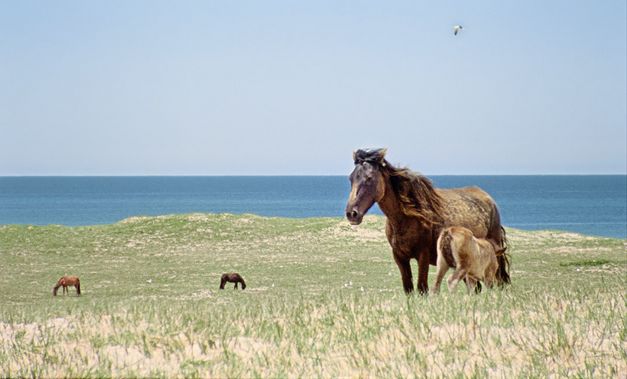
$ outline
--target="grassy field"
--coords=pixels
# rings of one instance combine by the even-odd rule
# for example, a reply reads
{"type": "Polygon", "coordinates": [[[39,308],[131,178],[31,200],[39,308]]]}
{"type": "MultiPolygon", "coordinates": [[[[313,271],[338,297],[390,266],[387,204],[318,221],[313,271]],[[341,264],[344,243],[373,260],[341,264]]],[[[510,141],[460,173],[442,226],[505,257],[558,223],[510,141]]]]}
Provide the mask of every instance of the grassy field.
{"type": "Polygon", "coordinates": [[[368,217],[360,227],[350,227],[345,220],[329,218],[301,219],[264,218],[251,215],[240,216],[197,214],[131,219],[112,225],[77,227],[0,226],[0,376],[56,376],[317,377],[465,377],[469,376],[522,377],[625,377],[627,373],[627,258],[625,241],[549,231],[530,232],[508,229],[513,259],[512,285],[504,290],[484,290],[482,294],[467,296],[461,285],[455,294],[444,289],[439,296],[405,296],[384,232],[384,218],[368,217]],[[52,286],[64,273],[81,277],[82,296],[52,296],[52,286]],[[247,280],[246,291],[218,290],[221,273],[236,270],[247,280]]]}

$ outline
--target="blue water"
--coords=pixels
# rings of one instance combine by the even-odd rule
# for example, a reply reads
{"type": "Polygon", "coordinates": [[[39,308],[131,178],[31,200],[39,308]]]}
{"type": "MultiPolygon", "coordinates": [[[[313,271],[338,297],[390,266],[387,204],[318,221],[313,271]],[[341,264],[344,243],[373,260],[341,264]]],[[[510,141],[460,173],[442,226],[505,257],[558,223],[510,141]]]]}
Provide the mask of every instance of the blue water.
{"type": "MultiPolygon", "coordinates": [[[[0,224],[45,224],[83,225],[112,223],[131,216],[199,212],[253,213],[268,216],[301,217],[324,216],[342,217],[350,187],[345,176],[314,176],[308,177],[0,177],[0,224]]],[[[489,192],[499,205],[504,225],[529,230],[545,229],[564,230],[609,237],[627,238],[627,176],[430,176],[437,187],[479,186],[489,192]]],[[[381,214],[375,207],[371,212],[381,214]]]]}

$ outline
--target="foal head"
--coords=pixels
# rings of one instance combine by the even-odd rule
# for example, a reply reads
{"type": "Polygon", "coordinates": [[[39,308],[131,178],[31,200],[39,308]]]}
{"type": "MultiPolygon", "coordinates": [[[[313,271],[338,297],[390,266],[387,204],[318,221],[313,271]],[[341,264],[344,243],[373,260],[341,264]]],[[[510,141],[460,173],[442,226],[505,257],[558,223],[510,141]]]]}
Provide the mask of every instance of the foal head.
{"type": "Polygon", "coordinates": [[[385,193],[385,181],[381,169],[387,165],[385,158],[386,149],[364,150],[359,149],[353,153],[353,158],[355,167],[349,177],[351,184],[351,191],[346,208],[346,216],[350,223],[354,225],[359,225],[362,221],[364,216],[375,202],[381,201],[385,193]]]}

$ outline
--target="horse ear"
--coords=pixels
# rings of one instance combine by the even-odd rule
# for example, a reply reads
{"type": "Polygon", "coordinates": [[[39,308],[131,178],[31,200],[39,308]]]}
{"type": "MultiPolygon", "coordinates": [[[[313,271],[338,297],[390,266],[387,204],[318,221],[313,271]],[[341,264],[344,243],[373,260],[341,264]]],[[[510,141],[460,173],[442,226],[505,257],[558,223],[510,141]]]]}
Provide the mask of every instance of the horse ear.
{"type": "Polygon", "coordinates": [[[376,151],[376,157],[378,162],[382,164],[384,163],[385,156],[387,152],[387,148],[381,148],[376,151]]]}

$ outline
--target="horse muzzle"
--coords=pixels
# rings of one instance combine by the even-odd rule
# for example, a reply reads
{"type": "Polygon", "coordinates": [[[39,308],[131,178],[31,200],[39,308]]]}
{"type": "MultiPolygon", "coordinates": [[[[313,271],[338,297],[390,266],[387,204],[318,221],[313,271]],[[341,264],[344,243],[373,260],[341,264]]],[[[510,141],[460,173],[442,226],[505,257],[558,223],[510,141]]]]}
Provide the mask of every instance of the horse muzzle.
{"type": "Polygon", "coordinates": [[[346,211],[346,216],[348,220],[351,225],[358,225],[362,222],[364,214],[360,212],[355,208],[346,211]]]}

